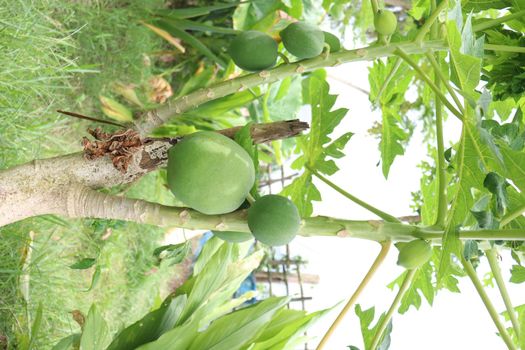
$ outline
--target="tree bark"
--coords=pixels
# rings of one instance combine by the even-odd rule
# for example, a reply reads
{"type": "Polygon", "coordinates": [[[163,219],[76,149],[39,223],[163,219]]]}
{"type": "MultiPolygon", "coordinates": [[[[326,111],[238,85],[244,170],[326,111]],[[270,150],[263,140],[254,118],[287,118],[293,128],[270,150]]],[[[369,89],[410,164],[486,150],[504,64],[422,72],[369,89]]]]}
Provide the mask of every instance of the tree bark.
{"type": "MultiPolygon", "coordinates": [[[[166,166],[168,157],[167,153],[169,149],[178,139],[153,139],[147,141],[133,153],[131,160],[125,173],[117,170],[108,156],[92,159],[87,159],[82,152],[41,160],[37,160],[8,169],[0,171],[0,227],[29,217],[46,214],[66,213],[68,208],[66,201],[70,192],[76,192],[78,186],[93,189],[106,188],[133,182],[150,171],[166,166]]],[[[286,121],[264,124],[255,124],[252,128],[252,136],[255,143],[260,143],[295,136],[308,128],[308,124],[297,120],[286,121]]],[[[229,137],[233,137],[240,127],[218,131],[229,137]]]]}

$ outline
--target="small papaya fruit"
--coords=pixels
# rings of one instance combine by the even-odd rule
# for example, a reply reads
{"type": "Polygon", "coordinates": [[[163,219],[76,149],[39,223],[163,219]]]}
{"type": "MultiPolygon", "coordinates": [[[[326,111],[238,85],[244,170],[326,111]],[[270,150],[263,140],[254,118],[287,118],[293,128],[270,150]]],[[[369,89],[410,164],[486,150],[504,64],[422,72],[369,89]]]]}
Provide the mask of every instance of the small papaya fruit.
{"type": "Polygon", "coordinates": [[[251,157],[241,146],[231,139],[218,133],[209,131],[201,131],[186,136],[169,150],[167,172],[168,185],[175,197],[191,208],[208,215],[222,214],[234,211],[242,204],[253,185],[255,180],[255,169],[251,157]]]}
{"type": "Polygon", "coordinates": [[[374,19],[374,25],[375,29],[379,34],[387,36],[391,35],[395,32],[397,25],[397,19],[396,15],[392,12],[387,10],[380,10],[376,15],[374,19]]]}
{"type": "Polygon", "coordinates": [[[229,48],[229,53],[235,64],[243,70],[252,71],[260,71],[272,67],[276,62],[278,54],[278,43],[270,36],[262,32],[252,30],[248,31],[245,31],[236,36],[232,41],[229,48]]]}
{"type": "Polygon", "coordinates": [[[301,219],[297,208],[294,203],[285,197],[277,195],[265,195],[257,200],[248,210],[248,225],[254,237],[261,242],[270,246],[279,246],[287,244],[295,237],[299,230],[301,219]]]}
{"type": "Polygon", "coordinates": [[[397,264],[407,269],[413,269],[421,266],[429,260],[432,256],[432,249],[430,244],[426,241],[422,239],[416,239],[405,244],[400,248],[398,258],[397,264]]]}
{"type": "Polygon", "coordinates": [[[285,48],[293,55],[300,59],[304,59],[318,56],[323,50],[325,39],[324,33],[317,26],[302,22],[294,22],[289,25],[279,33],[285,48]]]}
{"type": "Polygon", "coordinates": [[[237,243],[244,242],[250,240],[254,238],[251,234],[246,232],[228,231],[212,231],[213,234],[219,238],[227,242],[233,243],[237,243]]]}
{"type": "Polygon", "coordinates": [[[341,44],[339,38],[333,34],[329,32],[324,31],[324,40],[330,47],[330,53],[335,52],[341,50],[341,44]]]}

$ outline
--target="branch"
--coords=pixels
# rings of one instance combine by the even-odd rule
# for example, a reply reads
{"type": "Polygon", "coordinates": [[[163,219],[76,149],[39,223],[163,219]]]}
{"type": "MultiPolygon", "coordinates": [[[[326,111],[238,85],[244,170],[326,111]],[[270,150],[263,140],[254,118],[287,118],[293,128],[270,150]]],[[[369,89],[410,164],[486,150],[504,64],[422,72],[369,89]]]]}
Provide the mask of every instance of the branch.
{"type": "Polygon", "coordinates": [[[429,50],[447,50],[447,46],[443,40],[428,41],[417,44],[410,42],[393,43],[385,46],[373,46],[352,50],[344,50],[329,55],[323,54],[314,58],[288,64],[284,63],[272,69],[246,75],[219,83],[211,87],[200,89],[194,92],[171,101],[164,107],[146,112],[135,122],[136,129],[143,135],[147,135],[154,129],[163,124],[170,118],[197,107],[205,103],[228,95],[236,92],[245,90],[259,85],[272,83],[290,76],[325,67],[336,66],[344,63],[357,61],[372,60],[376,58],[394,55],[396,50],[400,49],[408,53],[423,53],[429,50]]]}
{"type": "Polygon", "coordinates": [[[328,330],[325,334],[318,346],[316,350],[322,350],[325,346],[331,336],[342,321],[350,309],[355,303],[360,295],[368,284],[378,269],[384,261],[388,253],[392,243],[388,241],[381,243],[381,249],[378,255],[371,266],[369,270],[347,303],[341,311],[328,330]]]}
{"type": "Polygon", "coordinates": [[[504,281],[501,272],[498,262],[497,253],[496,248],[492,248],[484,251],[485,253],[495,280],[508,313],[510,319],[514,329],[515,334],[519,341],[521,336],[520,333],[521,330],[519,322],[517,318],[516,312],[513,306],[504,281]]]}
{"type": "Polygon", "coordinates": [[[470,262],[464,259],[462,255],[461,261],[466,272],[473,284],[488,312],[500,334],[500,335],[506,344],[509,350],[517,350],[510,337],[505,327],[501,321],[500,317],[498,313],[494,307],[490,299],[486,293],[481,282],[478,277],[474,268],[470,262]]]}
{"type": "Polygon", "coordinates": [[[410,286],[413,279],[417,270],[418,269],[412,269],[407,271],[407,273],[400,287],[398,292],[385,316],[382,320],[375,334],[370,347],[371,350],[376,350],[390,321],[394,313],[406,292],[410,286]]]}
{"type": "MultiPolygon", "coordinates": [[[[142,176],[160,167],[166,166],[167,160],[167,152],[178,139],[147,139],[138,147],[134,148],[126,171],[118,171],[108,156],[104,156],[91,160],[87,159],[82,152],[41,160],[37,160],[4,170],[0,170],[0,227],[29,217],[46,214],[53,213],[61,209],[60,201],[63,201],[63,195],[68,187],[75,184],[94,189],[105,188],[133,182],[142,176]]],[[[252,134],[254,142],[259,143],[294,136],[307,129],[309,124],[296,120],[253,125],[252,134]]],[[[239,127],[218,131],[232,138],[239,127]]]]}

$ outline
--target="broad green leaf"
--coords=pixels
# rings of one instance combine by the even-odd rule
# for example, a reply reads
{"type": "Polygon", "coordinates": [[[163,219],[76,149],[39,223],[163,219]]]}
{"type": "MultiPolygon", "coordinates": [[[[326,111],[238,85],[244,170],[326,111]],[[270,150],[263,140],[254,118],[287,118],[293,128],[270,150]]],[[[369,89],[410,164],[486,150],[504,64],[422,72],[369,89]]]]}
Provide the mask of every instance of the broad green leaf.
{"type": "Polygon", "coordinates": [[[241,128],[235,135],[235,140],[238,144],[242,146],[244,150],[248,153],[253,162],[255,170],[255,176],[256,180],[250,192],[255,199],[259,197],[258,193],[259,181],[258,182],[259,174],[259,170],[258,149],[256,144],[254,144],[251,133],[253,123],[251,121],[241,128]]]}
{"type": "Polygon", "coordinates": [[[203,70],[199,70],[193,75],[188,79],[186,80],[177,94],[177,97],[186,95],[199,89],[203,88],[207,86],[212,82],[215,72],[213,66],[207,66],[203,70]]]}
{"type": "MultiPolygon", "coordinates": [[[[329,94],[329,85],[323,80],[314,75],[308,78],[308,91],[304,91],[303,84],[303,99],[306,98],[311,106],[312,116],[310,132],[297,140],[297,148],[302,150],[302,155],[292,164],[292,168],[298,169],[305,165],[311,169],[330,176],[339,170],[334,161],[326,158],[340,158],[345,155],[342,151],[353,134],[347,133],[332,141],[329,135],[333,132],[347,113],[347,109],[332,109],[338,96],[329,94]]],[[[303,174],[282,190],[281,194],[290,197],[298,207],[302,216],[306,217],[312,215],[312,201],[319,201],[321,197],[319,192],[312,183],[312,177],[308,169],[303,174]]]]}
{"type": "Polygon", "coordinates": [[[505,173],[505,177],[509,178],[520,190],[521,192],[525,192],[525,152],[521,151],[516,151],[505,145],[501,145],[500,150],[503,157],[507,172],[505,173]]]}
{"type": "Polygon", "coordinates": [[[60,340],[52,349],[53,350],[74,350],[79,348],[80,344],[80,342],[81,334],[72,334],[60,340]]]}
{"type": "Polygon", "coordinates": [[[438,204],[437,199],[438,187],[439,185],[437,177],[434,177],[428,184],[424,176],[420,182],[420,186],[422,193],[423,199],[423,203],[421,209],[421,218],[422,224],[427,225],[432,225],[436,222],[437,214],[437,206],[438,204]]]}
{"type": "Polygon", "coordinates": [[[268,325],[256,340],[255,344],[252,348],[252,350],[258,350],[271,349],[275,350],[280,349],[291,349],[296,340],[310,327],[332,310],[333,309],[328,309],[308,314],[303,311],[288,309],[281,309],[272,319],[268,325]]]}
{"type": "Polygon", "coordinates": [[[388,178],[390,168],[396,156],[404,155],[404,148],[402,144],[408,137],[408,135],[404,130],[399,127],[399,117],[396,111],[390,108],[384,107],[382,115],[382,126],[381,139],[379,147],[381,152],[382,166],[382,171],[385,178],[388,178]]]}
{"type": "Polygon", "coordinates": [[[259,86],[251,89],[251,91],[246,90],[211,101],[208,102],[191,111],[191,114],[196,114],[205,116],[208,118],[222,117],[226,115],[231,114],[232,110],[236,110],[247,105],[255,100],[261,93],[259,86]]]}
{"type": "Polygon", "coordinates": [[[187,18],[191,18],[205,15],[209,14],[214,11],[226,9],[231,8],[237,6],[240,2],[235,2],[229,3],[220,4],[209,6],[191,7],[185,8],[165,9],[159,10],[159,14],[171,17],[180,19],[187,18]]]}
{"type": "MultiPolygon", "coordinates": [[[[481,67],[481,59],[470,55],[476,52],[469,52],[463,51],[469,49],[476,48],[480,45],[479,43],[465,42],[467,37],[474,38],[472,34],[468,32],[470,26],[464,26],[464,35],[460,34],[460,29],[456,21],[448,21],[446,25],[447,29],[447,39],[450,47],[451,77],[452,81],[461,89],[462,94],[476,100],[477,98],[475,91],[480,79],[481,67]]],[[[470,16],[467,20],[470,21],[470,16]]]]}
{"type": "Polygon", "coordinates": [[[510,282],[519,284],[525,282],[525,267],[520,265],[513,265],[512,268],[511,273],[511,277],[510,282]]]}
{"type": "Polygon", "coordinates": [[[486,173],[492,170],[491,164],[498,164],[498,161],[493,154],[481,140],[477,128],[468,121],[464,121],[461,137],[457,152],[456,159],[454,166],[457,172],[458,178],[453,190],[449,190],[452,200],[452,204],[448,214],[445,232],[443,239],[443,243],[442,258],[439,264],[439,268],[437,280],[439,284],[444,276],[448,274],[451,266],[451,253],[459,257],[461,253],[460,243],[457,232],[458,228],[473,223],[473,218],[470,211],[474,204],[475,200],[472,194],[473,188],[483,192],[483,182],[486,173]]]}
{"type": "Polygon", "coordinates": [[[179,317],[187,299],[187,295],[182,295],[174,298],[168,297],[159,308],[147,314],[139,320],[121,331],[114,339],[106,350],[123,350],[134,349],[142,345],[157,339],[168,330],[172,329],[179,317]]]}
{"type": "Polygon", "coordinates": [[[197,276],[207,265],[210,261],[215,255],[218,250],[226,243],[222,240],[215,237],[211,237],[206,243],[203,247],[196,262],[195,262],[193,270],[193,276],[197,276]]]}
{"type": "Polygon", "coordinates": [[[69,266],[69,268],[74,269],[78,269],[80,270],[87,269],[93,266],[96,262],[96,258],[84,258],[76,262],[69,266]]]}
{"type": "Polygon", "coordinates": [[[226,62],[220,58],[207,47],[199,40],[194,36],[186,32],[185,30],[178,27],[174,24],[165,20],[161,20],[155,21],[155,25],[160,28],[168,32],[175,37],[177,37],[188,44],[192,46],[203,55],[209,58],[209,59],[223,67],[227,66],[226,62]]]}
{"type": "Polygon", "coordinates": [[[312,176],[309,171],[305,171],[302,175],[294,179],[291,184],[287,186],[282,190],[281,194],[290,198],[298,208],[299,212],[302,217],[308,217],[312,215],[313,211],[312,201],[321,201],[321,194],[312,182],[312,176]]]}
{"type": "Polygon", "coordinates": [[[289,298],[270,298],[256,304],[256,305],[241,309],[216,320],[203,332],[199,334],[189,348],[189,350],[200,350],[204,349],[211,350],[235,350],[240,349],[245,345],[250,344],[270,321],[275,312],[284,306],[289,302],[289,298]]]}
{"type": "Polygon", "coordinates": [[[106,322],[98,310],[94,303],[90,309],[87,316],[80,341],[80,350],[102,350],[106,348],[111,340],[106,322]]]}
{"type": "MultiPolygon", "coordinates": [[[[355,308],[356,315],[359,317],[365,350],[370,350],[372,343],[374,337],[377,332],[378,327],[385,317],[385,313],[381,314],[376,324],[372,328],[372,324],[374,320],[375,311],[375,307],[370,307],[372,308],[363,311],[358,303],[355,308]]],[[[379,350],[386,350],[389,348],[391,339],[390,340],[390,336],[392,329],[392,320],[390,320],[384,332],[381,340],[380,340],[376,349],[379,350]]]]}
{"type": "Polygon", "coordinates": [[[98,264],[95,268],[95,269],[92,276],[90,285],[88,289],[85,291],[87,292],[91,291],[97,284],[100,278],[101,274],[101,266],[99,265],[98,264]]]}
{"type": "Polygon", "coordinates": [[[170,16],[162,16],[166,21],[171,23],[181,29],[186,30],[199,31],[215,33],[230,34],[236,35],[240,32],[231,28],[214,26],[212,25],[196,21],[184,19],[178,19],[170,18],[170,16]]]}
{"type": "Polygon", "coordinates": [[[138,349],[143,350],[174,349],[187,349],[198,333],[199,329],[205,328],[204,322],[212,322],[214,317],[219,317],[224,313],[229,311],[225,306],[234,307],[238,305],[231,302],[232,296],[249,274],[258,267],[264,254],[263,250],[257,250],[247,257],[243,257],[249,245],[223,243],[211,257],[197,276],[193,276],[179,289],[188,293],[188,301],[174,328],[166,332],[155,341],[145,344],[138,349]]]}
{"type": "Polygon", "coordinates": [[[188,255],[191,251],[191,246],[190,241],[186,241],[186,242],[178,244],[172,244],[166,245],[156,248],[153,252],[153,254],[157,259],[156,265],[160,265],[161,261],[169,261],[170,266],[178,264],[182,262],[188,255]]]}
{"type": "Polygon", "coordinates": [[[285,6],[278,0],[252,0],[252,1],[241,3],[236,9],[233,15],[234,28],[240,30],[257,30],[265,32],[269,30],[276,20],[277,10],[285,9],[285,6]]]}
{"type": "MultiPolygon", "coordinates": [[[[413,279],[405,294],[404,294],[398,309],[399,314],[403,314],[408,311],[412,304],[418,311],[421,305],[421,298],[420,294],[422,294],[430,305],[432,305],[436,291],[433,282],[433,275],[434,269],[428,261],[416,271],[413,279]]],[[[387,286],[393,290],[395,286],[400,286],[403,282],[407,273],[406,271],[387,286]]]]}

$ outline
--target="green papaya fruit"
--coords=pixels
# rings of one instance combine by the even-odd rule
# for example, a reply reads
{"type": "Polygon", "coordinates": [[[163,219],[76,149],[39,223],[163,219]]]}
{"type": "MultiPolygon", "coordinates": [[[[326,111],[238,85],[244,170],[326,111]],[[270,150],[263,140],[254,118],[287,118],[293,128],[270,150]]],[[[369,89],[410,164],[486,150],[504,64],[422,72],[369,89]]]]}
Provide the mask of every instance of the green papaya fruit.
{"type": "Polygon", "coordinates": [[[416,239],[405,244],[400,247],[397,264],[407,269],[412,269],[417,268],[421,266],[429,260],[432,256],[432,248],[430,244],[426,241],[421,239],[416,239]]]}
{"type": "Polygon", "coordinates": [[[292,201],[285,197],[277,195],[267,195],[258,199],[248,210],[248,225],[254,237],[259,241],[270,246],[279,246],[287,244],[295,237],[298,232],[300,227],[301,219],[297,208],[292,201]]]}
{"type": "Polygon", "coordinates": [[[329,32],[324,31],[324,37],[325,43],[327,43],[330,47],[330,51],[331,53],[336,52],[341,50],[341,44],[339,38],[333,34],[329,32]]]}
{"type": "Polygon", "coordinates": [[[253,185],[255,180],[255,171],[252,159],[246,151],[232,139],[215,132],[203,131],[186,136],[168,151],[168,166],[167,177],[169,187],[176,197],[189,207],[208,215],[222,214],[234,211],[242,204],[253,185]]]}
{"type": "Polygon", "coordinates": [[[300,59],[304,59],[318,56],[323,50],[325,39],[324,33],[317,26],[302,22],[296,22],[289,25],[279,33],[286,49],[293,55],[300,59]]]}
{"type": "Polygon", "coordinates": [[[374,23],[375,29],[379,34],[387,36],[391,35],[395,32],[397,25],[397,19],[396,15],[392,12],[387,10],[380,10],[376,15],[374,19],[374,23]]]}
{"type": "Polygon", "coordinates": [[[262,32],[252,30],[241,33],[234,38],[229,47],[229,53],[235,64],[243,70],[252,71],[260,71],[272,67],[276,62],[278,54],[278,43],[270,36],[262,32]]]}

